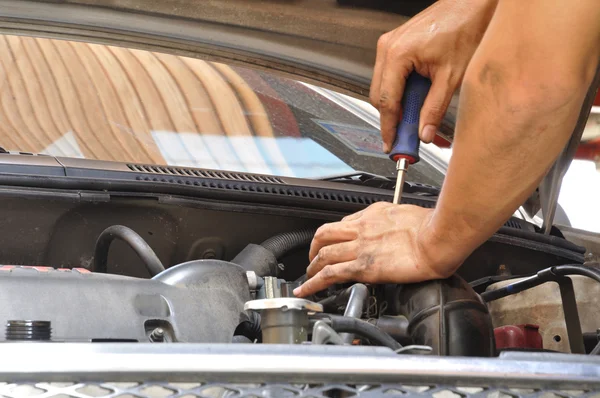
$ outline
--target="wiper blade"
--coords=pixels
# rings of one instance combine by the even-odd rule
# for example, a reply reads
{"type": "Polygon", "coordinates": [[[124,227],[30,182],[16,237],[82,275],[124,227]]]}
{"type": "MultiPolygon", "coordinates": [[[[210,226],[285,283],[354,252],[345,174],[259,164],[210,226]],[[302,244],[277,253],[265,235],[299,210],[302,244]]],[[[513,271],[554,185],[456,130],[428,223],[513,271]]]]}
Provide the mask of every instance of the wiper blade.
{"type": "Polygon", "coordinates": [[[394,180],[394,177],[388,177],[368,172],[360,171],[354,171],[352,172],[339,174],[318,178],[318,180],[327,181],[334,181],[343,180],[358,181],[356,180],[363,181],[372,179],[383,180],[394,180]]]}
{"type": "MultiPolygon", "coordinates": [[[[367,186],[389,190],[394,190],[396,181],[396,177],[388,177],[372,173],[360,171],[354,171],[354,172],[319,178],[319,180],[352,184],[356,185],[367,186]]],[[[433,186],[409,181],[405,181],[403,189],[403,192],[424,195],[438,196],[441,188],[433,186]]]]}

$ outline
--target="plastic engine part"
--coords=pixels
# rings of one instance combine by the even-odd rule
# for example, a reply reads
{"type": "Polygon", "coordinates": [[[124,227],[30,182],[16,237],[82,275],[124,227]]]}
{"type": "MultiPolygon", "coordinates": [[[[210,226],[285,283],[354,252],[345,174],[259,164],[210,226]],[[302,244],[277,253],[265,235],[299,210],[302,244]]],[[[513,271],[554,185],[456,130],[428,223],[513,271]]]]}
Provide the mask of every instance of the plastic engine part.
{"type": "Polygon", "coordinates": [[[495,356],[494,336],[491,318],[486,305],[465,280],[456,275],[446,279],[413,284],[399,285],[395,290],[395,306],[399,313],[406,316],[409,322],[408,332],[414,344],[432,346],[432,354],[447,356],[495,356]]]}
{"type": "MultiPolygon", "coordinates": [[[[172,267],[152,280],[107,274],[91,273],[86,270],[59,270],[47,267],[0,266],[0,323],[5,325],[12,320],[43,320],[52,325],[52,341],[61,342],[126,342],[149,342],[149,335],[155,328],[161,328],[177,342],[213,343],[231,343],[234,332],[241,320],[247,319],[242,306],[250,297],[246,274],[240,266],[220,260],[198,260],[172,267]]],[[[5,330],[0,330],[0,340],[29,333],[35,337],[41,334],[37,322],[35,330],[27,325],[19,329],[7,327],[8,337],[5,330]]],[[[49,328],[43,337],[49,340],[50,333],[49,328]]]]}

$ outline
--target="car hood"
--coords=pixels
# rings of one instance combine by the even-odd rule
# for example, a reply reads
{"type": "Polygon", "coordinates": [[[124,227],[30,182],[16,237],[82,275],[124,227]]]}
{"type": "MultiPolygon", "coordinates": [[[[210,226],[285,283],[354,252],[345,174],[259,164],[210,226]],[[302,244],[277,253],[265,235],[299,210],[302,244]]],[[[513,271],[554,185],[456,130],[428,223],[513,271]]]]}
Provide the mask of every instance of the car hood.
{"type": "MultiPolygon", "coordinates": [[[[349,0],[307,0],[287,1],[265,0],[72,0],[52,1],[0,0],[0,28],[6,33],[78,40],[166,52],[263,69],[348,94],[360,99],[367,99],[375,56],[376,42],[380,35],[395,28],[433,1],[410,0],[390,3],[349,0]],[[379,6],[377,10],[369,7],[379,6]]],[[[594,99],[594,92],[587,99],[573,138],[537,192],[528,202],[525,208],[532,215],[542,208],[546,221],[545,229],[549,232],[562,179],[575,153],[594,99]]],[[[455,96],[442,124],[441,134],[452,141],[456,116],[457,97],[455,96]]]]}

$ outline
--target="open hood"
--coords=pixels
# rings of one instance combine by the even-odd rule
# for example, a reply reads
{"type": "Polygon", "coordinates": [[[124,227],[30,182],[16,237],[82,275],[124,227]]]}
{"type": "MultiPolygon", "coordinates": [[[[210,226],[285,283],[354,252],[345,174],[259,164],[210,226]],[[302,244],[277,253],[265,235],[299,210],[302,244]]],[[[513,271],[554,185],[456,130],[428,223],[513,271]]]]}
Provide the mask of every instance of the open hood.
{"type": "MultiPolygon", "coordinates": [[[[130,47],[177,54],[263,69],[348,94],[361,99],[367,99],[378,37],[406,21],[410,16],[429,5],[432,1],[407,0],[388,5],[384,2],[317,0],[282,1],[212,0],[208,1],[186,0],[67,0],[57,2],[18,0],[0,0],[0,26],[3,33],[67,39],[130,47]]],[[[528,213],[533,216],[541,208],[544,214],[544,231],[550,232],[562,180],[579,144],[595,95],[591,90],[586,100],[572,139],[536,193],[525,206],[528,213]]],[[[451,141],[453,136],[457,102],[455,97],[443,123],[441,134],[451,141]]]]}

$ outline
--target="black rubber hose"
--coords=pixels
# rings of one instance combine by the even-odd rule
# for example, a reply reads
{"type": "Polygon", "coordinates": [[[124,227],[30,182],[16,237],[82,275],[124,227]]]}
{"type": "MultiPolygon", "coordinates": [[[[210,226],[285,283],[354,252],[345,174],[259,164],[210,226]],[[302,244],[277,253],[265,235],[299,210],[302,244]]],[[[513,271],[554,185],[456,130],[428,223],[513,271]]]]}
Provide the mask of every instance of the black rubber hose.
{"type": "MultiPolygon", "coordinates": [[[[329,306],[329,307],[341,305],[346,305],[344,316],[360,319],[366,306],[369,294],[368,289],[364,284],[357,283],[352,286],[342,291],[335,296],[331,296],[319,302],[324,308],[329,306]]],[[[340,335],[346,344],[350,344],[355,336],[345,333],[340,335]]]]}
{"type": "Polygon", "coordinates": [[[120,225],[114,225],[104,230],[99,236],[95,246],[93,271],[100,273],[107,273],[107,267],[109,250],[112,240],[119,239],[125,242],[133,249],[143,262],[146,268],[152,277],[165,270],[165,268],[160,260],[152,249],[142,237],[130,228],[120,225]]]}
{"type": "Polygon", "coordinates": [[[332,329],[339,333],[350,333],[367,338],[373,342],[382,346],[385,346],[395,351],[401,348],[403,346],[389,335],[385,333],[375,326],[365,321],[359,319],[342,316],[332,315],[327,314],[326,317],[330,319],[332,329]]]}
{"type": "Polygon", "coordinates": [[[232,343],[237,344],[251,344],[253,343],[250,339],[245,336],[241,335],[234,335],[232,339],[232,343]]]}
{"type": "Polygon", "coordinates": [[[576,264],[566,265],[555,266],[541,270],[537,274],[495,290],[487,291],[481,294],[482,299],[487,302],[493,301],[510,295],[518,293],[556,279],[558,277],[573,275],[579,275],[589,277],[600,283],[600,269],[593,267],[576,264]]]}
{"type": "Polygon", "coordinates": [[[412,345],[413,343],[412,339],[408,331],[409,322],[407,318],[403,316],[388,316],[384,315],[377,318],[369,319],[368,322],[376,326],[383,332],[388,334],[402,345],[412,345]]]}
{"type": "Polygon", "coordinates": [[[283,233],[272,237],[264,241],[261,246],[273,253],[276,258],[279,259],[288,253],[296,249],[310,245],[316,230],[315,228],[307,228],[299,230],[283,233]]]}
{"type": "Polygon", "coordinates": [[[234,336],[243,336],[247,338],[252,341],[262,342],[262,333],[260,324],[261,322],[261,316],[257,312],[251,311],[246,312],[248,319],[241,322],[238,326],[234,332],[234,336]]]}

